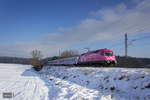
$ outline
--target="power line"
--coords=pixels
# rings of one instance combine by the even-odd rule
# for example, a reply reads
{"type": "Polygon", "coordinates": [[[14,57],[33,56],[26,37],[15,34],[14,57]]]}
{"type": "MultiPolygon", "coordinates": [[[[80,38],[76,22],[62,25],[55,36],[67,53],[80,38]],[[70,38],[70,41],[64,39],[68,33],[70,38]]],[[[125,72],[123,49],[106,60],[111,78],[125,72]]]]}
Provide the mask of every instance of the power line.
{"type": "MultiPolygon", "coordinates": [[[[128,40],[127,36],[127,32],[125,35],[125,57],[129,56],[128,55],[128,46],[132,45],[133,42],[145,39],[150,38],[149,34],[148,36],[146,36],[137,38],[130,40],[128,40]]],[[[113,48],[117,46],[124,44],[122,43],[119,43],[115,44],[109,47],[112,48],[113,46],[113,48]]]]}
{"type": "Polygon", "coordinates": [[[132,43],[136,41],[145,39],[150,38],[150,36],[144,36],[146,37],[142,37],[130,40],[128,44],[128,45],[132,45],[132,43]]]}
{"type": "MultiPolygon", "coordinates": [[[[134,39],[128,41],[128,47],[130,44],[131,46],[133,42],[136,41],[145,39],[150,38],[150,36],[144,36],[146,37],[142,37],[134,39]]],[[[119,42],[121,43],[112,44],[114,45],[109,46],[109,48],[113,48],[123,44],[123,42],[119,42]]]]}
{"type": "Polygon", "coordinates": [[[146,37],[141,37],[136,39],[130,40],[133,41],[142,40],[143,39],[150,38],[150,36],[144,36],[146,37]]]}
{"type": "MultiPolygon", "coordinates": [[[[131,25],[128,25],[128,27],[126,28],[126,30],[132,30],[133,28],[134,27],[134,29],[135,31],[132,31],[132,33],[138,33],[138,32],[144,31],[145,29],[147,29],[147,28],[150,29],[150,26],[149,23],[150,23],[150,21],[146,21],[146,22],[144,22],[144,25],[143,24],[141,29],[141,24],[138,25],[136,25],[136,27],[134,27],[135,25],[133,25],[131,26],[131,25]],[[132,26],[133,26],[133,27],[132,26]],[[140,28],[139,28],[140,27],[140,28]]],[[[129,32],[128,32],[129,33],[129,32]]]]}

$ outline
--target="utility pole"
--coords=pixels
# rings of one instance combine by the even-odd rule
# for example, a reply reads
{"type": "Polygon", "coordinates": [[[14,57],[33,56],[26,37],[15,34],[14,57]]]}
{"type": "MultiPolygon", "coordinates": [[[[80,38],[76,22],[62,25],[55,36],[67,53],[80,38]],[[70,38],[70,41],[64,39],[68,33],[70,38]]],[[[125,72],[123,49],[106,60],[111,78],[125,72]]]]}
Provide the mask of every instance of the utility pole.
{"type": "Polygon", "coordinates": [[[59,57],[61,54],[61,52],[59,48],[59,57]]]}
{"type": "Polygon", "coordinates": [[[125,35],[125,56],[127,59],[128,53],[128,43],[127,40],[128,42],[127,34],[126,32],[125,35]]]}

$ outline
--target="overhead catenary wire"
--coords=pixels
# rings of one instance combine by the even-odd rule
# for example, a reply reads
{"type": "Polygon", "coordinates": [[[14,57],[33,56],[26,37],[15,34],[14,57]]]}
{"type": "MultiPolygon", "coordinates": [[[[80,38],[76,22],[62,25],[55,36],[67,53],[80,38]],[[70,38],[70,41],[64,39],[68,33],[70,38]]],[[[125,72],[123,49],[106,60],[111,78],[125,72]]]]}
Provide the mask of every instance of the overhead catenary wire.
{"type": "MultiPolygon", "coordinates": [[[[141,40],[150,38],[150,35],[146,36],[145,36],[133,39],[129,40],[128,39],[127,46],[127,47],[132,45],[133,42],[141,40]]],[[[117,46],[122,46],[121,48],[123,48],[123,45],[124,44],[123,41],[118,43],[117,43],[110,46],[110,48],[117,49],[119,47],[117,46]]],[[[127,53],[125,54],[126,56],[127,58],[127,53]]],[[[147,45],[148,45],[148,44],[147,43],[147,45]]],[[[125,51],[126,51],[126,50],[125,49],[125,51]]]]}
{"type": "Polygon", "coordinates": [[[144,36],[146,37],[142,37],[130,40],[133,41],[142,40],[143,39],[150,38],[150,36],[144,36]]]}
{"type": "Polygon", "coordinates": [[[150,36],[146,36],[142,37],[130,40],[128,44],[128,45],[132,45],[133,42],[141,40],[150,38],[150,36]]]}

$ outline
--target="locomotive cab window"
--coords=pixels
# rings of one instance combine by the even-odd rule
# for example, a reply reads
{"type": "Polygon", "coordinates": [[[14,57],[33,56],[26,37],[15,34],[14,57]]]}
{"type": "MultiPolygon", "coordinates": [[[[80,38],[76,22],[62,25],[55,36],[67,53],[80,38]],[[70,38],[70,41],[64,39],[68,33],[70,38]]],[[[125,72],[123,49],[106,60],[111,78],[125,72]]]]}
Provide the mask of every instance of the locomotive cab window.
{"type": "Polygon", "coordinates": [[[91,53],[98,53],[100,51],[96,50],[98,51],[94,51],[91,53]]]}
{"type": "Polygon", "coordinates": [[[108,56],[113,56],[113,52],[105,52],[105,55],[108,56]]]}

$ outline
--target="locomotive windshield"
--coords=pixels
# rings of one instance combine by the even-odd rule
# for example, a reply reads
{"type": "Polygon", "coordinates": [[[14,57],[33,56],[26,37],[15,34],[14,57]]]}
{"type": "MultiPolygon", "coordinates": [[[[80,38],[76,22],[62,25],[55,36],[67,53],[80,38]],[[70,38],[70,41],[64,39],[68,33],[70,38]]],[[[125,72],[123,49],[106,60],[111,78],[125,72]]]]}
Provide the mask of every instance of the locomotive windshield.
{"type": "Polygon", "coordinates": [[[109,56],[113,56],[113,52],[105,52],[105,55],[109,56]]]}

